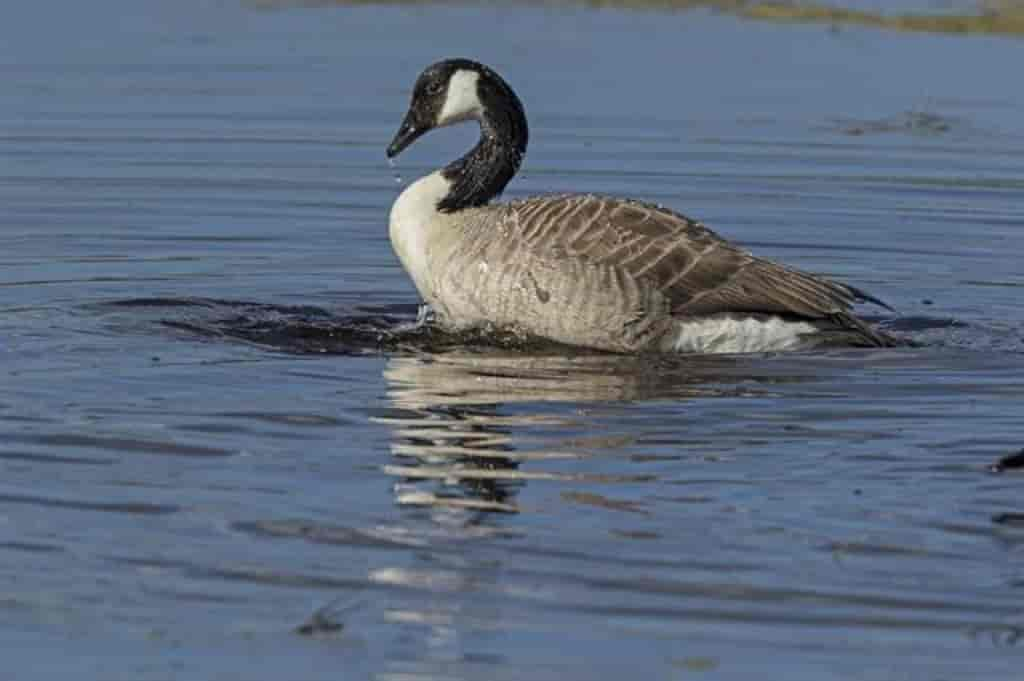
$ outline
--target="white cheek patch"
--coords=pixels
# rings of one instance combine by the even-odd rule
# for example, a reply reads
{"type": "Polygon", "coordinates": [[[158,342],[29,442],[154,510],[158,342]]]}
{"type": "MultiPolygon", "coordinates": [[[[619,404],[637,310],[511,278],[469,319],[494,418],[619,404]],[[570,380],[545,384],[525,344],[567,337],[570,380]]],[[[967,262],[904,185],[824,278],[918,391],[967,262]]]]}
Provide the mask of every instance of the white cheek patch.
{"type": "Polygon", "coordinates": [[[438,116],[437,127],[445,126],[467,120],[480,118],[483,108],[477,93],[477,85],[479,78],[479,72],[463,69],[455,72],[450,79],[444,104],[438,116]]]}

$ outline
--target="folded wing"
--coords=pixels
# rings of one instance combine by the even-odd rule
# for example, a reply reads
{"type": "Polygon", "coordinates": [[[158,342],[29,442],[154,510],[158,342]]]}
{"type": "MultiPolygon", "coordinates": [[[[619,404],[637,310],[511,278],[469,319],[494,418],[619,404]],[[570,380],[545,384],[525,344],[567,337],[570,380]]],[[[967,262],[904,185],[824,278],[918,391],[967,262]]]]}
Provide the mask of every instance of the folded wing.
{"type": "Polygon", "coordinates": [[[812,319],[846,318],[854,302],[885,304],[857,289],[754,256],[722,238],[702,224],[664,208],[639,202],[588,195],[537,198],[508,205],[525,246],[537,253],[558,253],[621,269],[631,277],[659,290],[669,299],[673,316],[700,316],[718,313],[768,313],[812,319]]]}

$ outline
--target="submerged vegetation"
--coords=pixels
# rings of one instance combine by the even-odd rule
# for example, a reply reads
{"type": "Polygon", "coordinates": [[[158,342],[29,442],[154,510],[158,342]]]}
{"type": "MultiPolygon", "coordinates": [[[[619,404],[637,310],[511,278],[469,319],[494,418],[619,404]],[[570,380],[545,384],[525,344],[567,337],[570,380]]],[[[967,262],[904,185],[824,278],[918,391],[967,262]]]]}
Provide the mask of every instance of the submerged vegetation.
{"type": "MultiPolygon", "coordinates": [[[[886,12],[848,7],[816,1],[700,0],[564,0],[517,0],[523,4],[574,4],[602,8],[673,10],[707,9],[755,20],[778,22],[827,24],[834,27],[861,26],[900,31],[963,34],[1024,35],[1024,0],[988,0],[948,11],[886,12]]],[[[443,3],[447,0],[248,0],[253,6],[266,7],[300,4],[320,5],[339,4],[355,5],[443,3]]],[[[473,0],[462,0],[468,4],[473,0]]]]}

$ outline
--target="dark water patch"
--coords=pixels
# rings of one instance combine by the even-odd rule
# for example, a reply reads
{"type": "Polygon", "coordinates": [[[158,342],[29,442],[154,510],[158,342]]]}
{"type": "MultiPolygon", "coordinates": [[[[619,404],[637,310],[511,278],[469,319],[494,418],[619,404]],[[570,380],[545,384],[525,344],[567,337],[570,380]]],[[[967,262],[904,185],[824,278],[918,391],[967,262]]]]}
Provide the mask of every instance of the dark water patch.
{"type": "Polygon", "coordinates": [[[1024,528],[1024,512],[1005,512],[997,514],[992,517],[992,522],[1001,525],[1018,528],[1024,528]]]}
{"type": "Polygon", "coordinates": [[[256,567],[208,567],[194,566],[188,572],[189,576],[202,579],[217,579],[227,581],[291,588],[330,590],[361,590],[367,588],[368,584],[365,580],[349,579],[320,575],[298,573],[281,570],[263,569],[256,567]]]}
{"type": "Polygon", "coordinates": [[[898,545],[879,543],[869,543],[853,541],[844,541],[842,542],[828,542],[821,547],[824,551],[841,555],[850,555],[888,557],[915,557],[937,560],[970,561],[970,557],[955,553],[914,546],[898,545]]]}
{"type": "MultiPolygon", "coordinates": [[[[916,616],[912,614],[875,615],[817,612],[809,610],[762,611],[748,608],[720,608],[653,605],[597,605],[585,601],[565,603],[563,607],[572,612],[605,618],[645,620],[652,617],[680,622],[695,621],[723,624],[763,624],[777,626],[797,627],[802,638],[812,629],[821,629],[832,632],[847,631],[855,629],[961,633],[973,626],[985,628],[1000,628],[1001,622],[978,623],[978,617],[966,613],[960,617],[937,617],[928,611],[916,616]]],[[[535,603],[535,606],[553,611],[560,608],[556,604],[535,603]]]]}
{"type": "Polygon", "coordinates": [[[197,308],[222,311],[229,313],[271,316],[277,315],[286,317],[309,318],[331,318],[331,313],[318,307],[309,305],[285,305],[226,299],[193,297],[187,298],[169,298],[157,297],[104,301],[83,305],[83,309],[101,311],[120,308],[139,309],[161,308],[184,309],[197,308]]]}
{"type": "MultiPolygon", "coordinates": [[[[566,573],[551,573],[543,575],[548,579],[588,585],[597,591],[607,591],[659,596],[668,599],[713,598],[724,605],[747,603],[746,613],[753,614],[764,604],[784,604],[788,606],[785,611],[773,610],[756,616],[787,621],[790,616],[801,617],[806,615],[808,624],[816,621],[814,606],[866,606],[881,612],[920,612],[919,621],[938,624],[939,614],[947,615],[1009,617],[1020,616],[1020,609],[1015,604],[1002,602],[994,597],[987,600],[976,599],[944,598],[940,593],[930,597],[909,597],[895,593],[860,591],[844,591],[840,588],[811,590],[796,588],[773,588],[748,584],[741,586],[725,581],[706,580],[687,582],[654,578],[642,578],[630,580],[566,573]]],[[[536,571],[525,569],[513,570],[518,577],[540,577],[536,571]]],[[[727,616],[743,616],[742,612],[723,607],[719,612],[727,616]]],[[[901,622],[901,617],[895,616],[891,620],[887,617],[880,618],[879,622],[901,622]]],[[[838,625],[836,618],[845,616],[828,614],[824,618],[838,625]]],[[[962,626],[970,620],[958,620],[958,624],[962,626]]],[[[954,626],[953,621],[946,621],[945,626],[954,626]]]]}
{"type": "Polygon", "coordinates": [[[834,123],[836,129],[844,134],[858,136],[868,134],[887,134],[899,133],[923,136],[936,136],[955,131],[970,131],[970,125],[958,119],[931,112],[911,110],[886,118],[859,121],[847,119],[837,119],[834,123]]]}
{"type": "MultiPolygon", "coordinates": [[[[688,487],[688,486],[703,487],[718,489],[726,489],[730,487],[736,487],[741,489],[747,487],[755,487],[760,483],[755,477],[739,477],[735,478],[721,477],[688,477],[666,481],[666,484],[688,487]]],[[[705,455],[704,459],[709,462],[716,462],[726,460],[731,457],[717,454],[713,450],[705,455]]],[[[685,497],[666,496],[662,499],[673,502],[691,503],[693,496],[689,495],[685,497]]]]}
{"type": "Polygon", "coordinates": [[[305,636],[337,635],[344,629],[346,618],[350,617],[355,611],[365,606],[365,601],[353,601],[349,598],[338,598],[314,611],[304,623],[295,628],[295,633],[305,636]]]}
{"type": "Polygon", "coordinates": [[[286,429],[278,430],[249,428],[243,427],[234,427],[224,424],[182,424],[173,426],[173,430],[188,433],[206,434],[211,436],[234,435],[246,435],[280,441],[285,443],[292,442],[310,442],[322,440],[318,435],[308,432],[297,432],[286,429]]]}
{"type": "Polygon", "coordinates": [[[163,277],[127,276],[123,277],[102,275],[93,277],[28,280],[15,282],[0,282],[0,287],[32,287],[71,284],[79,284],[124,283],[159,282],[172,281],[177,277],[163,277]]]}
{"type": "Polygon", "coordinates": [[[187,423],[174,425],[174,429],[188,433],[198,433],[212,435],[246,434],[252,432],[251,428],[234,424],[218,422],[212,422],[208,423],[187,423]]]}
{"type": "Polygon", "coordinates": [[[82,465],[105,466],[111,465],[117,463],[117,459],[111,458],[74,457],[62,455],[40,453],[24,452],[0,451],[0,459],[7,460],[27,461],[35,463],[45,463],[57,465],[82,465]]]}
{"type": "Polygon", "coordinates": [[[245,521],[233,523],[231,527],[234,531],[255,536],[304,539],[303,540],[319,544],[397,549],[420,544],[418,540],[413,539],[409,542],[372,532],[349,527],[313,523],[305,521],[245,521]]]}
{"type": "Polygon", "coordinates": [[[925,526],[939,530],[947,535],[968,538],[980,537],[991,540],[994,536],[993,523],[1000,524],[1007,520],[1012,525],[1017,514],[1009,513],[999,513],[985,518],[976,522],[972,519],[959,522],[941,521],[925,523],[925,526]]]}
{"type": "Polygon", "coordinates": [[[584,570],[586,565],[599,566],[612,564],[621,566],[646,570],[665,570],[682,573],[690,571],[705,572],[727,572],[737,574],[757,573],[763,570],[765,566],[739,561],[714,560],[704,556],[697,556],[686,553],[676,554],[652,553],[608,553],[589,547],[567,543],[559,545],[551,544],[530,544],[519,542],[515,544],[515,552],[530,558],[533,563],[541,564],[553,561],[579,563],[579,568],[584,570]]]}
{"type": "Polygon", "coordinates": [[[324,427],[338,427],[351,422],[335,417],[318,414],[288,413],[229,412],[224,412],[218,415],[227,418],[240,418],[281,425],[324,427]]]}
{"type": "Polygon", "coordinates": [[[235,451],[215,447],[120,437],[111,437],[94,435],[13,433],[5,436],[10,441],[36,444],[45,446],[90,448],[105,451],[127,452],[192,457],[225,457],[235,455],[235,451]]]}
{"type": "Polygon", "coordinates": [[[995,648],[1008,648],[1017,647],[1024,643],[1024,625],[1004,624],[996,624],[987,626],[974,626],[969,629],[969,638],[976,643],[990,645],[995,648]]]}
{"type": "Polygon", "coordinates": [[[0,542],[0,550],[6,550],[33,553],[61,553],[67,550],[63,547],[58,545],[46,544],[31,542],[9,541],[0,542]]]}
{"type": "Polygon", "coordinates": [[[953,318],[930,317],[918,315],[905,315],[882,321],[881,326],[888,330],[911,334],[917,332],[922,332],[937,329],[964,329],[970,327],[966,322],[953,318]]]}
{"type": "Polygon", "coordinates": [[[102,502],[80,501],[29,495],[5,494],[0,494],[0,504],[20,504],[33,505],[48,508],[103,512],[108,513],[121,513],[133,515],[166,515],[178,512],[180,508],[173,505],[154,504],[146,502],[102,502]]]}
{"type": "Polygon", "coordinates": [[[93,307],[101,310],[126,308],[153,311],[160,315],[155,321],[161,326],[199,337],[242,340],[272,349],[293,353],[355,355],[381,351],[390,344],[401,345],[401,335],[408,328],[408,336],[415,339],[427,333],[414,330],[416,319],[416,307],[412,306],[368,315],[337,315],[320,307],[281,305],[214,299],[175,299],[161,298],[111,301],[93,307]],[[179,313],[172,317],[164,316],[173,309],[179,313]]]}
{"type": "Polygon", "coordinates": [[[193,566],[189,562],[181,560],[123,555],[103,555],[102,559],[116,565],[121,565],[139,568],[147,568],[164,571],[165,570],[173,570],[178,571],[188,569],[193,566]]]}
{"type": "Polygon", "coordinates": [[[299,354],[357,355],[381,352],[390,345],[396,349],[405,341],[427,339],[426,330],[403,332],[395,320],[369,316],[341,318],[319,321],[301,319],[273,320],[246,315],[232,317],[208,322],[165,320],[161,323],[168,328],[207,338],[222,338],[244,341],[270,349],[299,354]]]}
{"type": "Polygon", "coordinates": [[[963,280],[958,283],[965,285],[996,287],[1006,287],[1013,288],[1024,287],[1024,281],[996,281],[974,280],[963,280]]]}
{"type": "Polygon", "coordinates": [[[464,332],[450,332],[431,323],[423,308],[413,305],[370,306],[366,314],[358,307],[355,314],[343,314],[312,306],[299,306],[198,298],[177,299],[157,298],[120,300],[91,304],[86,308],[100,311],[130,309],[152,314],[133,319],[118,319],[117,327],[133,326],[141,330],[149,323],[204,339],[240,340],[269,349],[295,354],[365,355],[385,352],[440,353],[452,350],[469,351],[509,350],[535,353],[580,352],[549,341],[506,329],[477,329],[464,332]],[[172,317],[167,316],[168,311],[178,309],[181,313],[172,317]]]}
{"type": "Polygon", "coordinates": [[[321,610],[316,610],[307,621],[295,628],[295,633],[305,636],[313,636],[340,633],[344,627],[344,622],[329,612],[325,612],[321,610]]]}
{"type": "Polygon", "coordinates": [[[647,515],[651,515],[649,511],[645,509],[643,504],[629,500],[615,499],[604,495],[587,492],[568,491],[561,493],[561,498],[571,503],[584,506],[591,506],[609,510],[647,515]]]}
{"type": "Polygon", "coordinates": [[[322,589],[339,589],[348,590],[367,587],[366,581],[341,579],[328,576],[300,574],[246,565],[230,566],[212,566],[181,560],[154,558],[138,558],[130,556],[108,556],[105,558],[113,564],[142,568],[157,569],[163,571],[174,571],[186,577],[202,579],[212,579],[293,587],[302,587],[322,589]]]}
{"type": "Polygon", "coordinates": [[[219,301],[208,299],[163,298],[156,297],[152,298],[145,298],[105,301],[84,306],[87,309],[93,309],[101,311],[108,309],[131,308],[186,308],[195,307],[212,308],[216,307],[219,301]]]}
{"type": "Polygon", "coordinates": [[[219,592],[176,589],[165,587],[159,587],[143,584],[139,588],[145,594],[175,602],[203,604],[210,605],[243,605],[249,600],[246,596],[235,596],[219,592]]]}
{"type": "Polygon", "coordinates": [[[48,424],[59,423],[59,418],[22,414],[6,414],[0,417],[0,421],[21,424],[48,424]]]}

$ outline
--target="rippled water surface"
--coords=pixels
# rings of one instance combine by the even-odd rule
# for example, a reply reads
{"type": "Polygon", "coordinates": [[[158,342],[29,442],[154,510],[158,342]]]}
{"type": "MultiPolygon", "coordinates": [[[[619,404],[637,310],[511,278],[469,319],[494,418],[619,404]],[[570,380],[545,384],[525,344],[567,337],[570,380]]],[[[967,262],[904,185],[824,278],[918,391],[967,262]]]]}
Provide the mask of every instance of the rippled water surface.
{"type": "MultiPolygon", "coordinates": [[[[1024,92],[1019,85],[1024,42],[753,23],[715,14],[513,7],[397,6],[257,8],[225,1],[21,3],[0,22],[0,627],[5,669],[23,679],[656,679],[923,680],[1019,678],[1024,660],[1024,472],[991,473],[989,464],[1024,447],[1024,92]],[[526,103],[533,132],[525,170],[508,194],[584,190],[655,200],[700,219],[759,253],[848,281],[883,298],[900,312],[883,323],[918,342],[915,348],[768,356],[635,359],[445,338],[414,327],[419,300],[386,241],[387,210],[400,188],[382,156],[420,68],[449,54],[475,56],[506,74],[526,103]]],[[[404,155],[398,169],[404,183],[463,152],[475,133],[468,127],[434,132],[404,155]]]]}

